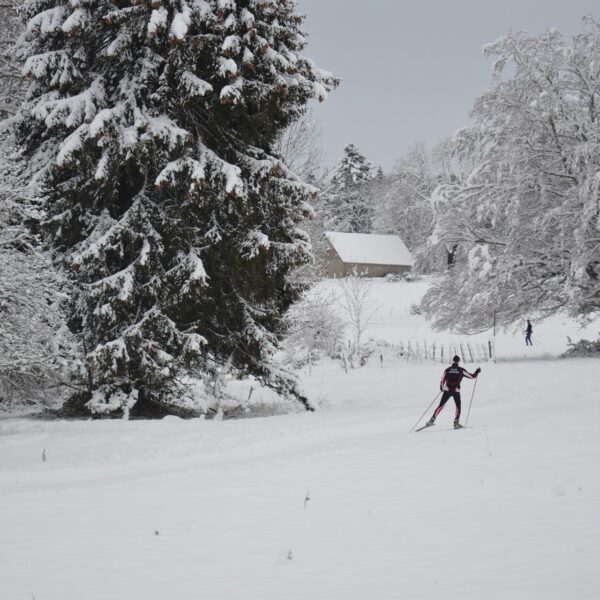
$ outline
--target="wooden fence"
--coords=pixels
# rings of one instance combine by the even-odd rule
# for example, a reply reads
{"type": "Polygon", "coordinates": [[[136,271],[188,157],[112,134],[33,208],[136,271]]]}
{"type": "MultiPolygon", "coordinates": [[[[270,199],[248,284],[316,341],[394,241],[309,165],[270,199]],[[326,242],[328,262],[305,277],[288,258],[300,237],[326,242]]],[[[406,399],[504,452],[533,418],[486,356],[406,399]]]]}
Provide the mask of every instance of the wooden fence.
{"type": "Polygon", "coordinates": [[[455,355],[461,356],[461,362],[468,363],[481,362],[488,361],[493,359],[493,346],[491,342],[469,342],[447,343],[429,342],[425,340],[421,342],[417,341],[400,342],[399,344],[394,344],[395,352],[397,356],[409,360],[413,359],[420,360],[431,360],[432,362],[449,363],[455,355]]]}

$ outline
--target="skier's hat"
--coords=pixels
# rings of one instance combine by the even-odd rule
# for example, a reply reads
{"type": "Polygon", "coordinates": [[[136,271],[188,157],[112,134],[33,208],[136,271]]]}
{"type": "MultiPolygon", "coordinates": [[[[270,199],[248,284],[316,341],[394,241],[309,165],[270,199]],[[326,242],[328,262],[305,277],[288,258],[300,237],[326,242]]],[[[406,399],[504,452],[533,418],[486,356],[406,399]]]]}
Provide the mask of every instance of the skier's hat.
{"type": "Polygon", "coordinates": [[[453,362],[457,362],[456,363],[460,362],[460,357],[457,355],[456,354],[453,358],[453,362]]]}

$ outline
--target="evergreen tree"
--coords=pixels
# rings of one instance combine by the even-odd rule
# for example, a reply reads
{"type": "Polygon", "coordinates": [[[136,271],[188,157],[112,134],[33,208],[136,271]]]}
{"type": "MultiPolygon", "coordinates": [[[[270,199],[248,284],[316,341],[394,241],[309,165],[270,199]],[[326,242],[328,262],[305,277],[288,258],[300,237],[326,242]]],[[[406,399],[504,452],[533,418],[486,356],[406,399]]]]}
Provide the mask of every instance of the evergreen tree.
{"type": "Polygon", "coordinates": [[[329,184],[323,194],[322,203],[326,228],[330,230],[351,233],[371,233],[374,213],[371,191],[371,184],[376,175],[371,162],[367,160],[354,145],[350,144],[344,148],[344,156],[335,168],[329,184]]]}
{"type": "Polygon", "coordinates": [[[84,346],[88,389],[70,402],[75,410],[85,406],[97,414],[131,410],[140,415],[155,415],[188,408],[182,377],[191,372],[215,374],[224,363],[253,376],[281,392],[299,397],[294,379],[272,365],[283,313],[300,292],[286,277],[291,268],[310,260],[310,243],[297,224],[310,210],[307,201],[315,189],[299,181],[270,150],[282,130],[301,115],[310,98],[323,99],[338,82],[300,54],[306,43],[294,0],[114,0],[26,0],[22,10],[29,23],[16,54],[25,61],[24,71],[33,81],[13,127],[30,160],[32,173],[44,184],[47,216],[43,224],[57,259],[75,282],[77,291],[69,311],[69,324],[84,346]]]}

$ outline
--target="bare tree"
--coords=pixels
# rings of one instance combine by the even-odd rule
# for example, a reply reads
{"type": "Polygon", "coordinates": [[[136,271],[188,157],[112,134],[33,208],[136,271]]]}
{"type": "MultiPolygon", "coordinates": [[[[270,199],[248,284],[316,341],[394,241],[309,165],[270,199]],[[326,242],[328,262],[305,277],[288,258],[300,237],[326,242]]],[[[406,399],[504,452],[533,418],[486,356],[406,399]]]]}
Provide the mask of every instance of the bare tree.
{"type": "Polygon", "coordinates": [[[0,0],[0,119],[3,119],[15,113],[24,95],[26,83],[21,74],[21,66],[12,55],[12,48],[23,28],[17,12],[21,0],[0,0]]]}
{"type": "Polygon", "coordinates": [[[487,55],[496,58],[494,83],[477,99],[472,113],[474,125],[455,134],[454,152],[475,164],[466,179],[438,186],[431,198],[435,224],[428,243],[434,251],[436,247],[454,248],[454,264],[444,277],[437,280],[424,297],[422,308],[439,328],[453,327],[467,333],[483,331],[497,324],[506,326],[520,322],[525,315],[541,318],[565,310],[582,319],[593,318],[600,310],[600,238],[598,234],[600,185],[600,139],[598,135],[598,106],[600,102],[600,74],[596,58],[600,52],[600,19],[589,17],[584,20],[584,29],[570,40],[555,29],[533,36],[525,32],[509,33],[484,48],[487,55]]]}
{"type": "Polygon", "coordinates": [[[438,247],[434,249],[426,243],[434,229],[434,217],[430,199],[438,185],[455,183],[465,179],[468,166],[465,157],[458,157],[451,140],[445,139],[430,148],[422,143],[414,143],[397,162],[392,173],[373,188],[375,212],[374,229],[375,233],[398,234],[415,257],[417,270],[421,272],[434,272],[443,271],[454,259],[455,247],[451,244],[446,247],[438,247]]]}
{"type": "Polygon", "coordinates": [[[363,334],[374,314],[375,308],[371,295],[372,287],[372,279],[362,276],[355,267],[350,275],[340,280],[340,285],[342,293],[341,305],[351,327],[352,332],[351,353],[355,358],[359,353],[363,334]]]}
{"type": "Polygon", "coordinates": [[[282,157],[289,168],[304,181],[317,185],[321,182],[324,176],[324,157],[321,143],[322,131],[312,111],[309,110],[293,123],[283,132],[278,141],[275,150],[282,157]]]}
{"type": "Polygon", "coordinates": [[[288,324],[288,334],[283,346],[285,351],[295,366],[311,365],[315,355],[323,355],[334,357],[343,345],[344,322],[333,308],[335,300],[331,294],[323,294],[313,293],[308,295],[290,309],[287,316],[288,324]]]}
{"type": "Polygon", "coordinates": [[[313,217],[302,224],[303,229],[308,233],[313,247],[314,263],[299,268],[294,271],[294,275],[297,279],[307,283],[313,282],[321,278],[326,268],[325,259],[326,246],[323,204],[323,197],[319,190],[324,187],[325,173],[324,165],[324,156],[321,144],[322,131],[312,111],[309,110],[287,128],[279,138],[275,150],[295,174],[302,180],[315,186],[315,196],[312,205],[314,212],[313,217]]]}
{"type": "Polygon", "coordinates": [[[66,332],[59,305],[63,297],[60,290],[62,284],[49,261],[39,250],[39,243],[24,224],[37,218],[36,201],[29,190],[22,188],[17,180],[18,162],[9,158],[6,154],[11,150],[4,144],[0,144],[0,167],[2,174],[0,185],[0,402],[11,405],[26,402],[31,403],[43,398],[50,387],[57,388],[71,358],[73,348],[66,332]]]}

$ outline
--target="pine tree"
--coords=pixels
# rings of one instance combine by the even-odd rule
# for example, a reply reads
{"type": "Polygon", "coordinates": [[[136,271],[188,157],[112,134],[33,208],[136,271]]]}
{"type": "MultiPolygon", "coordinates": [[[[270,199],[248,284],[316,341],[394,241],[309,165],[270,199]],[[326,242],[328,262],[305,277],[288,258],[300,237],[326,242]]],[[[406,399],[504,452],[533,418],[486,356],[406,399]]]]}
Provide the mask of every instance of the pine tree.
{"type": "Polygon", "coordinates": [[[371,162],[367,160],[354,145],[350,144],[344,148],[344,156],[334,169],[331,179],[323,194],[322,203],[326,229],[350,233],[371,233],[374,213],[370,186],[377,173],[375,172],[371,162]]]}
{"type": "Polygon", "coordinates": [[[306,202],[315,190],[299,181],[270,151],[280,132],[301,114],[310,98],[322,100],[338,82],[300,54],[306,43],[294,0],[115,0],[114,4],[105,0],[26,0],[22,10],[29,22],[18,52],[32,81],[26,101],[15,122],[15,134],[29,156],[35,177],[44,183],[47,217],[44,226],[57,257],[78,288],[71,306],[69,324],[86,349],[87,389],[70,403],[75,410],[85,406],[97,414],[131,410],[141,416],[186,410],[188,405],[182,380],[189,373],[213,374],[225,363],[286,394],[298,395],[295,380],[272,365],[283,313],[300,292],[286,277],[291,268],[310,259],[310,243],[297,224],[310,210],[306,202]]]}

